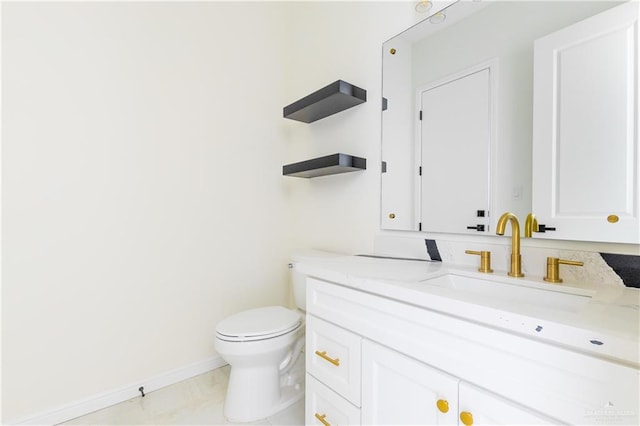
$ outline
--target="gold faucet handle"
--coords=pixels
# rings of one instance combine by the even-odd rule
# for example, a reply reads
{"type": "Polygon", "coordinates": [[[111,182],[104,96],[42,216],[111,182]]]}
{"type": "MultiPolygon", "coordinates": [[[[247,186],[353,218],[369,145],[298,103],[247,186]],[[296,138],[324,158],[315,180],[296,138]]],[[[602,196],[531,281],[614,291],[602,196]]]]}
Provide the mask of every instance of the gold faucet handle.
{"type": "Polygon", "coordinates": [[[481,251],[465,250],[465,253],[468,254],[479,255],[481,260],[480,266],[478,269],[479,272],[486,273],[490,273],[494,271],[491,268],[491,253],[488,251],[481,251]]]}
{"type": "Polygon", "coordinates": [[[582,266],[585,264],[580,261],[573,261],[556,258],[552,257],[547,257],[547,272],[544,281],[555,283],[559,283],[563,282],[559,275],[559,265],[561,264],[575,266],[582,266]]]}

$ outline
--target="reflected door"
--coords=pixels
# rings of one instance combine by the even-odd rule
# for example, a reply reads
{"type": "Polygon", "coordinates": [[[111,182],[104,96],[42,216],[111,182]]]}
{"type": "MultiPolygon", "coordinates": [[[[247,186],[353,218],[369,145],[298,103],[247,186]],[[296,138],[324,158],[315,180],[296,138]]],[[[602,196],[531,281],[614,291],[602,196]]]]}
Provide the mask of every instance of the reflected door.
{"type": "Polygon", "coordinates": [[[447,79],[432,87],[424,89],[420,95],[421,118],[420,123],[421,152],[420,203],[421,230],[429,232],[472,233],[489,233],[489,197],[491,118],[491,100],[490,95],[491,69],[487,67],[447,79]]]}

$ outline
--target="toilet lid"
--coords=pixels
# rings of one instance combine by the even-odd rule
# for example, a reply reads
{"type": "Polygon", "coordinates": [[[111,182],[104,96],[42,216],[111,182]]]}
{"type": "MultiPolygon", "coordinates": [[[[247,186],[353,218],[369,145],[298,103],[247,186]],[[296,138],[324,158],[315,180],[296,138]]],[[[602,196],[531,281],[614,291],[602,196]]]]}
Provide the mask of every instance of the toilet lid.
{"type": "Polygon", "coordinates": [[[237,313],[219,322],[216,327],[216,333],[220,339],[234,341],[243,341],[258,340],[276,337],[287,333],[299,327],[302,321],[300,315],[295,311],[279,306],[271,306],[262,308],[253,309],[237,313]]]}

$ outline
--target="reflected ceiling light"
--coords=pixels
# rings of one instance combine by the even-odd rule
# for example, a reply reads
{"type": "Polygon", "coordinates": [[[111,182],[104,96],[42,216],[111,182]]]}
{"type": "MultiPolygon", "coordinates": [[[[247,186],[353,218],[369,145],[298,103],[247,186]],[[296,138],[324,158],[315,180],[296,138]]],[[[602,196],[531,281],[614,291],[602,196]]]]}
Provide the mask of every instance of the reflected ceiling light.
{"type": "Polygon", "coordinates": [[[429,18],[429,22],[433,24],[438,24],[443,22],[446,18],[446,16],[444,12],[437,12],[429,18]]]}
{"type": "Polygon", "coordinates": [[[428,11],[432,8],[432,2],[428,0],[424,0],[417,2],[415,6],[415,11],[419,13],[424,13],[428,11]]]}

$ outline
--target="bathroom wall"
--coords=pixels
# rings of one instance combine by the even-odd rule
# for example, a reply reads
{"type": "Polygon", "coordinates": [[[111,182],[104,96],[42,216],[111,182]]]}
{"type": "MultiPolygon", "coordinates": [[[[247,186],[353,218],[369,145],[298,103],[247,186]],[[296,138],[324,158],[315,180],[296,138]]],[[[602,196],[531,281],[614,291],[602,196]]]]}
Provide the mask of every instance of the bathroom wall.
{"type": "Polygon", "coordinates": [[[340,152],[367,158],[367,171],[326,176],[307,180],[291,178],[287,184],[291,198],[294,222],[294,245],[351,253],[370,253],[373,249],[373,236],[379,231],[381,108],[382,104],[381,77],[382,43],[426,16],[415,13],[412,2],[296,2],[292,4],[295,18],[290,31],[295,35],[289,48],[290,70],[287,87],[291,102],[340,78],[367,91],[367,102],[342,112],[310,124],[288,122],[285,158],[288,163],[340,152]]]}
{"type": "Polygon", "coordinates": [[[288,301],[287,258],[294,247],[312,247],[348,252],[370,252],[378,226],[380,139],[380,44],[416,20],[411,6],[396,2],[192,2],[130,2],[4,3],[2,12],[2,423],[59,419],[73,411],[134,395],[148,379],[194,365],[214,365],[219,361],[212,345],[215,323],[236,310],[288,301]],[[310,125],[282,119],[282,107],[339,78],[368,89],[369,103],[310,125]],[[335,152],[345,152],[368,158],[367,172],[307,180],[281,176],[281,165],[335,152]]]}
{"type": "Polygon", "coordinates": [[[2,2],[2,424],[18,422],[107,393],[195,363],[215,364],[214,327],[218,320],[241,309],[286,302],[292,214],[280,167],[290,148],[280,110],[289,99],[286,77],[287,4],[273,3],[65,2],[2,2]]]}

